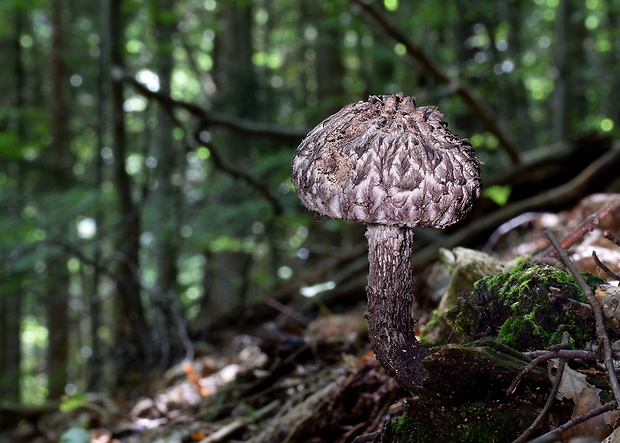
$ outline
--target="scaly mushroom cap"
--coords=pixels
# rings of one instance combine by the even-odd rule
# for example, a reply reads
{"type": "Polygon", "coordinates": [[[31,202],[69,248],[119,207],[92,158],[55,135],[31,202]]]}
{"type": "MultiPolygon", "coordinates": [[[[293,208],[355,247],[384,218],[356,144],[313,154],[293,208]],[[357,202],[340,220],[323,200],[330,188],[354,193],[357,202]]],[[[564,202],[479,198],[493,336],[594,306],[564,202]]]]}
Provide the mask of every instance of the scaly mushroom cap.
{"type": "Polygon", "coordinates": [[[380,224],[413,227],[445,227],[462,219],[479,196],[482,181],[479,175],[479,163],[468,141],[450,132],[436,106],[415,108],[415,98],[398,93],[394,95],[370,96],[368,101],[348,105],[316,126],[300,144],[294,156],[292,180],[301,201],[309,209],[328,217],[367,224],[380,224]]]}

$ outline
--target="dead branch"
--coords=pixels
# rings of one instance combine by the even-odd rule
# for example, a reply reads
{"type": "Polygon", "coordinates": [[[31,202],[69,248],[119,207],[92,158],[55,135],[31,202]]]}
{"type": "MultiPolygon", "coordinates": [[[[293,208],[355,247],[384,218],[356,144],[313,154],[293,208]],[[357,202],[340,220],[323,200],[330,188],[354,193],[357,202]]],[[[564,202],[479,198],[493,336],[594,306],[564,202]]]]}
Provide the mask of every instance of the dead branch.
{"type": "Polygon", "coordinates": [[[539,355],[526,365],[513,381],[506,391],[506,395],[511,395],[516,389],[520,381],[534,368],[541,363],[555,358],[568,359],[580,359],[597,360],[601,357],[595,352],[583,350],[576,350],[561,349],[555,350],[543,351],[543,355],[539,355]]]}
{"type": "Polygon", "coordinates": [[[617,408],[617,401],[611,401],[582,415],[575,417],[557,428],[533,440],[532,443],[554,442],[557,440],[550,437],[556,437],[566,430],[599,415],[601,415],[606,412],[617,408]]]}
{"type": "Polygon", "coordinates": [[[605,231],[604,234],[605,238],[606,238],[611,241],[618,246],[620,246],[620,238],[619,238],[610,232],[609,231],[605,231]]]}
{"type": "Polygon", "coordinates": [[[544,232],[550,242],[557,251],[560,259],[569,270],[575,279],[578,285],[583,292],[594,313],[596,329],[596,334],[603,347],[605,365],[608,372],[609,382],[616,400],[620,399],[620,385],[616,376],[614,366],[612,348],[610,340],[605,328],[603,311],[599,302],[577,269],[575,265],[552,232],[546,229],[544,232]]]}
{"type": "Polygon", "coordinates": [[[608,276],[610,278],[614,280],[620,280],[620,275],[614,272],[606,265],[601,261],[596,253],[596,251],[593,251],[592,254],[594,260],[598,267],[600,267],[608,276]]]}
{"type": "Polygon", "coordinates": [[[177,109],[181,109],[186,111],[200,120],[202,128],[213,126],[222,126],[241,134],[281,140],[292,143],[298,143],[304,138],[307,133],[307,129],[288,128],[277,125],[238,118],[208,111],[195,104],[175,99],[168,95],[155,91],[150,90],[146,86],[130,75],[123,74],[122,79],[125,83],[129,84],[137,93],[148,99],[153,100],[159,103],[171,114],[177,109]]]}
{"type": "MultiPolygon", "coordinates": [[[[415,269],[422,269],[436,260],[439,248],[451,249],[457,246],[465,246],[474,244],[480,239],[484,238],[500,224],[525,212],[544,209],[550,206],[566,205],[574,202],[596,189],[600,176],[616,171],[620,166],[620,144],[614,149],[610,150],[594,161],[578,175],[568,182],[536,196],[521,200],[500,208],[493,212],[478,217],[447,235],[432,229],[418,230],[416,234],[418,243],[424,246],[413,254],[411,266],[415,269]]],[[[336,260],[347,267],[341,271],[342,278],[328,278],[337,282],[336,288],[325,295],[346,290],[364,288],[366,281],[365,274],[368,264],[366,257],[367,250],[365,244],[346,253],[347,257],[345,261],[336,260]]],[[[274,298],[281,300],[288,300],[292,294],[298,292],[301,281],[308,286],[325,281],[328,275],[333,275],[334,266],[330,260],[325,260],[318,269],[308,271],[301,277],[277,290],[274,298]]],[[[311,304],[311,299],[305,301],[311,304]]]]}
{"type": "MultiPolygon", "coordinates": [[[[513,443],[522,443],[528,440],[529,436],[540,426],[550,411],[559,389],[566,364],[566,359],[560,357],[556,375],[550,392],[543,408],[535,420],[518,438],[513,441],[513,443]]],[[[569,333],[565,331],[563,334],[561,345],[563,346],[567,346],[569,341],[569,333]]]]}
{"type": "Polygon", "coordinates": [[[215,125],[220,125],[246,135],[261,136],[274,138],[293,139],[297,142],[302,139],[305,133],[298,130],[278,127],[271,125],[257,122],[253,122],[228,116],[223,116],[209,112],[197,105],[172,98],[171,96],[151,90],[132,76],[122,74],[122,80],[130,85],[142,96],[156,101],[163,106],[174,124],[179,127],[185,127],[177,118],[174,111],[178,108],[188,112],[199,120],[199,124],[194,136],[195,141],[209,150],[212,163],[217,169],[245,182],[270,204],[276,215],[282,214],[283,210],[280,203],[269,191],[267,187],[250,175],[235,168],[225,163],[215,146],[201,138],[201,133],[208,127],[215,125]]]}
{"type": "Polygon", "coordinates": [[[561,303],[564,309],[571,311],[578,315],[588,318],[594,316],[591,306],[577,301],[563,295],[559,288],[550,287],[550,292],[549,297],[554,301],[561,303]]]}
{"type": "Polygon", "coordinates": [[[215,443],[225,441],[229,441],[229,436],[232,434],[272,413],[280,406],[280,400],[274,400],[251,415],[246,417],[241,417],[228,424],[209,436],[199,441],[199,443],[215,443]]]}
{"type": "MultiPolygon", "coordinates": [[[[560,241],[561,245],[564,249],[568,249],[577,241],[582,238],[586,233],[590,232],[599,226],[602,219],[607,216],[613,207],[611,204],[607,204],[597,211],[587,217],[567,235],[560,241]]],[[[558,253],[555,249],[551,247],[544,252],[539,258],[553,258],[558,257],[558,253]]]]}
{"type": "Polygon", "coordinates": [[[351,0],[351,2],[361,9],[377,23],[379,24],[385,33],[398,42],[404,45],[408,55],[412,58],[428,72],[441,82],[449,85],[452,91],[460,96],[478,117],[485,128],[496,136],[513,164],[519,164],[518,148],[507,132],[497,122],[497,115],[489,108],[483,102],[473,91],[451,77],[432,61],[421,48],[415,45],[403,31],[399,29],[393,21],[382,11],[374,5],[361,0],[351,0]]]}
{"type": "Polygon", "coordinates": [[[229,165],[222,159],[218,149],[211,143],[207,143],[201,140],[200,135],[200,131],[197,131],[195,135],[196,142],[206,147],[209,151],[211,160],[215,168],[226,173],[236,179],[240,179],[246,183],[257,192],[259,196],[266,200],[271,206],[275,214],[279,215],[283,213],[283,209],[278,199],[273,196],[267,187],[252,176],[229,165]]]}

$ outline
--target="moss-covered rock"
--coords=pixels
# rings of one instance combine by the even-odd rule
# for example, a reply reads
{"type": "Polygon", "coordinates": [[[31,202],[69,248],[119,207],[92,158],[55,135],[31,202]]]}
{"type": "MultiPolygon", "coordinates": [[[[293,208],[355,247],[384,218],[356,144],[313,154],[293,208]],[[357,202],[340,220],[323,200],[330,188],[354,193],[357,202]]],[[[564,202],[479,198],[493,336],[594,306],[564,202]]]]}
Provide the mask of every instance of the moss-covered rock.
{"type": "MultiPolygon", "coordinates": [[[[569,331],[571,338],[571,344],[576,347],[582,347],[586,342],[595,338],[594,321],[566,310],[560,303],[549,298],[550,288],[557,288],[565,297],[585,303],[585,297],[572,276],[563,270],[551,266],[526,263],[511,270],[484,278],[475,283],[473,290],[468,293],[462,294],[456,307],[447,313],[447,320],[455,330],[462,333],[462,343],[484,337],[492,337],[513,348],[522,351],[546,348],[551,345],[560,343],[563,331],[569,331]]],[[[592,288],[606,281],[602,278],[586,273],[582,275],[592,288]]]]}
{"type": "Polygon", "coordinates": [[[449,281],[438,307],[433,313],[432,317],[422,330],[420,340],[427,348],[452,343],[460,343],[460,337],[446,321],[445,316],[447,311],[455,307],[461,293],[471,291],[473,284],[481,278],[499,273],[515,267],[529,258],[524,256],[507,261],[502,261],[484,252],[461,247],[457,247],[450,250],[441,248],[439,252],[441,260],[449,277],[449,281]]]}

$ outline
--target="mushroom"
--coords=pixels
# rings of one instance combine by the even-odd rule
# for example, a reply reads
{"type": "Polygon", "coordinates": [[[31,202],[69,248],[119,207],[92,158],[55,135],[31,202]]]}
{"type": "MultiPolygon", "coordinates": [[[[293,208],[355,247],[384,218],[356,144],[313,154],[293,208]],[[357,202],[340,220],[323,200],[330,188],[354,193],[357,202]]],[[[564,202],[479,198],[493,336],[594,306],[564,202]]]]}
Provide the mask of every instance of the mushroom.
{"type": "Polygon", "coordinates": [[[294,156],[292,180],[301,201],[307,208],[323,216],[366,224],[369,253],[368,297],[367,318],[370,343],[379,362],[401,386],[412,391],[427,375],[420,362],[430,353],[415,337],[412,314],[413,294],[413,278],[410,260],[413,246],[413,228],[437,227],[442,228],[457,222],[466,215],[479,195],[482,181],[479,175],[479,163],[469,142],[449,131],[441,113],[434,106],[416,107],[415,98],[398,93],[393,95],[370,96],[368,101],[350,104],[317,125],[300,144],[294,156]]]}

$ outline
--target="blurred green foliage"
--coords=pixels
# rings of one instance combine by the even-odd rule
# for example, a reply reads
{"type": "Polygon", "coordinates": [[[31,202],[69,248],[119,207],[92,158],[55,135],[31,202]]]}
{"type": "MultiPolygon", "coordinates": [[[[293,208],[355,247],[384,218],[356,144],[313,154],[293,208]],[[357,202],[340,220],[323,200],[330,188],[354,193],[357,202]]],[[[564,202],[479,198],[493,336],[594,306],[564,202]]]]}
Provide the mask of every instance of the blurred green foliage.
{"type": "MultiPolygon", "coordinates": [[[[147,311],[151,310],[151,294],[157,278],[153,249],[163,234],[173,243],[175,254],[168,258],[178,269],[175,285],[186,321],[199,320],[213,284],[226,266],[231,266],[230,288],[241,287],[252,300],[261,300],[274,288],[325,258],[324,247],[345,248],[364,239],[343,222],[318,223],[298,202],[289,179],[291,158],[305,131],[347,103],[366,99],[368,95],[401,92],[418,97],[418,105],[438,105],[453,131],[472,140],[488,176],[510,165],[496,136],[483,126],[468,104],[453,92],[456,84],[468,89],[491,110],[498,126],[504,126],[522,153],[591,129],[617,136],[619,59],[613,50],[620,38],[620,1],[588,0],[565,11],[558,0],[513,1],[374,1],[375,5],[452,80],[449,85],[437,79],[353,1],[178,0],[167,10],[157,2],[122,1],[122,46],[125,74],[138,80],[152,92],[160,93],[159,62],[167,53],[173,59],[171,98],[198,106],[214,116],[254,127],[268,123],[277,135],[239,132],[234,126],[200,120],[185,107],[167,103],[166,110],[174,117],[173,142],[165,158],[154,154],[159,103],[125,82],[126,158],[115,158],[111,148],[107,74],[111,67],[102,62],[107,42],[105,23],[90,2],[61,2],[63,25],[64,96],[70,143],[68,161],[58,165],[51,150],[49,66],[53,31],[48,1],[1,1],[0,32],[3,63],[0,68],[0,299],[22,296],[23,372],[36,377],[35,368],[44,366],[44,337],[47,266],[57,256],[71,274],[69,314],[76,340],[70,344],[72,359],[78,362],[84,346],[88,346],[89,303],[114,300],[117,282],[112,268],[119,259],[117,234],[128,218],[117,211],[118,188],[113,179],[113,166],[122,161],[131,180],[131,195],[141,213],[141,262],[135,264],[147,311]],[[225,50],[222,43],[237,36],[235,10],[246,14],[250,40],[225,50]],[[154,177],[158,167],[172,162],[170,195],[155,199],[152,194],[162,184],[154,177]],[[226,63],[248,48],[251,71],[238,76],[226,63]],[[162,22],[175,25],[170,42],[158,39],[162,22]],[[553,132],[559,112],[566,112],[564,130],[553,132]],[[242,80],[251,77],[251,94],[231,94],[245,89],[242,80]],[[561,34],[560,21],[565,20],[570,32],[561,34]],[[229,263],[219,260],[227,252],[229,263]]],[[[113,306],[105,305],[100,335],[107,346],[113,346],[116,316],[113,306]]],[[[509,201],[510,188],[488,188],[486,195],[500,205],[509,201]]],[[[43,399],[29,378],[25,401],[43,399]]],[[[76,370],[71,377],[83,385],[84,374],[76,370]]],[[[241,301],[231,296],[232,307],[241,301]]]]}

